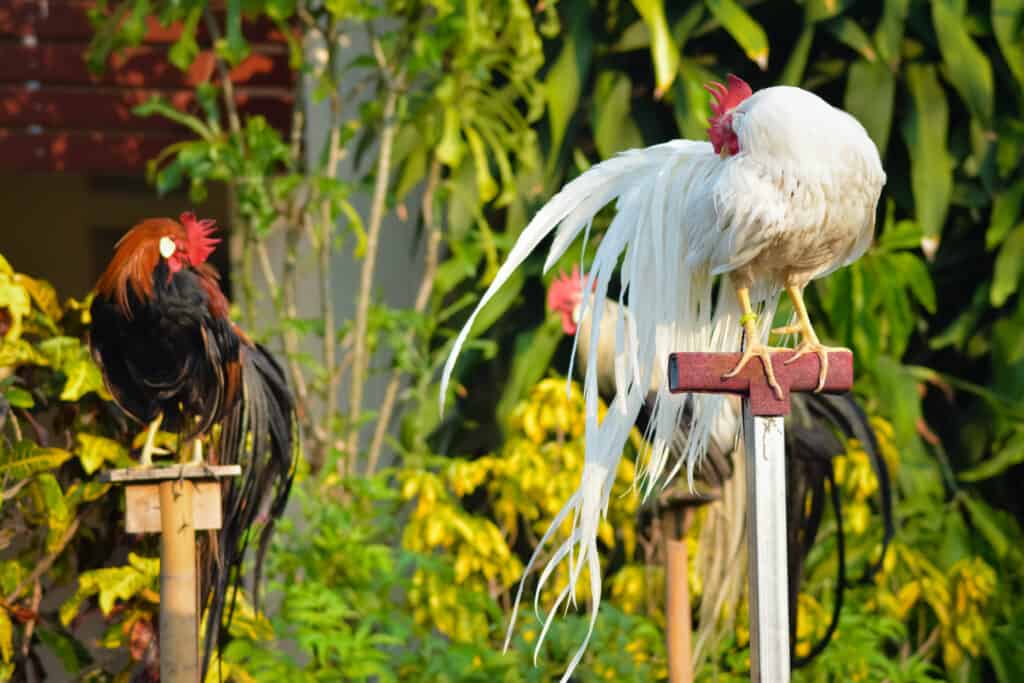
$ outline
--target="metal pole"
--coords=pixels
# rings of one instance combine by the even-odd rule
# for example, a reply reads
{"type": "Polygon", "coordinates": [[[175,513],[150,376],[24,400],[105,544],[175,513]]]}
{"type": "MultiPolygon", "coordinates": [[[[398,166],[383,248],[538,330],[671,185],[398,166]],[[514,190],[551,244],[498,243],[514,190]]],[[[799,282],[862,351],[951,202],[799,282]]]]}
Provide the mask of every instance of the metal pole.
{"type": "Polygon", "coordinates": [[[182,479],[159,482],[161,532],[160,678],[163,683],[199,683],[196,547],[192,481],[182,479]]]}
{"type": "Polygon", "coordinates": [[[753,415],[749,398],[743,397],[743,431],[747,464],[750,640],[751,644],[751,682],[756,683],[788,683],[790,679],[790,662],[785,470],[783,417],[758,417],[753,415]]]}

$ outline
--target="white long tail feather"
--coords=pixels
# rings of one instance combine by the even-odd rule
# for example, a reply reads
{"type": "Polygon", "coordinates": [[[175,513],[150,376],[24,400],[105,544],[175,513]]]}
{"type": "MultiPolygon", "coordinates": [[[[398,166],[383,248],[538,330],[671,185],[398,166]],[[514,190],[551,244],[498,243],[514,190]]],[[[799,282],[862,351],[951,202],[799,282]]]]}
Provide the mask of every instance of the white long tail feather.
{"type": "MultiPolygon", "coordinates": [[[[604,515],[623,450],[652,384],[652,376],[663,377],[670,352],[738,351],[741,339],[740,312],[732,287],[721,286],[713,306],[714,270],[720,268],[725,217],[716,210],[716,182],[723,165],[707,143],[675,141],[643,150],[631,151],[597,165],[566,185],[529,223],[455,342],[441,377],[442,405],[455,361],[480,310],[545,237],[558,228],[544,270],[558,260],[604,205],[617,198],[616,213],[599,246],[584,285],[580,316],[591,315],[589,357],[596,360],[605,298],[615,269],[620,269],[621,293],[614,333],[616,393],[599,423],[597,362],[588,363],[584,380],[585,421],[585,462],[579,488],[559,512],[527,564],[516,597],[505,645],[509,645],[526,579],[554,531],[572,514],[573,531],[546,563],[537,586],[537,596],[561,562],[568,560],[569,582],[544,618],[537,652],[560,605],[575,601],[574,588],[586,567],[589,571],[592,597],[588,632],[561,681],[567,681],[583,656],[595,625],[600,601],[601,577],[596,539],[599,522],[604,515]]],[[[672,466],[671,477],[685,464],[690,484],[717,426],[725,400],[722,396],[669,393],[667,382],[660,380],[651,416],[648,452],[638,462],[637,479],[647,496],[664,482],[673,436],[688,405],[693,415],[684,455],[672,466]]],[[[778,295],[770,284],[758,283],[750,294],[760,308],[761,338],[766,340],[778,295]]]]}

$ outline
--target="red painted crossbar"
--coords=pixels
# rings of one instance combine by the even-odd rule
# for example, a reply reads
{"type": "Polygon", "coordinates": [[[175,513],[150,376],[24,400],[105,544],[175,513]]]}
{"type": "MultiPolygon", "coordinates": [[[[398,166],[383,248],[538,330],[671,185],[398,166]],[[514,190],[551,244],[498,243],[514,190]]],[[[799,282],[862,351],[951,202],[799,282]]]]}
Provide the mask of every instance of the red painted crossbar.
{"type": "MultiPolygon", "coordinates": [[[[794,353],[789,351],[772,353],[772,363],[776,379],[783,391],[783,399],[779,401],[768,382],[760,358],[753,358],[737,376],[727,379],[722,377],[737,365],[741,357],[741,353],[674,353],[669,356],[668,371],[669,390],[674,393],[729,393],[749,396],[753,415],[774,416],[786,415],[790,412],[789,393],[813,391],[817,388],[820,369],[819,358],[814,354],[805,355],[790,365],[784,364],[794,353]]],[[[829,352],[829,366],[823,393],[841,393],[851,390],[853,382],[853,354],[847,350],[829,352]]]]}

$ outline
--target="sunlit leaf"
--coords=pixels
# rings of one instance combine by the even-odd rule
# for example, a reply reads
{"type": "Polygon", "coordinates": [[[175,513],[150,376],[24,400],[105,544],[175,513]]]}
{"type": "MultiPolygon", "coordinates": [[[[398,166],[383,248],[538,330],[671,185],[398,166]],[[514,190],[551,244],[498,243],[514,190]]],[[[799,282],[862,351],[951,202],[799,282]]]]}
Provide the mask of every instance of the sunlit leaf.
{"type": "Polygon", "coordinates": [[[767,68],[769,53],[769,42],[763,28],[734,0],[705,0],[705,4],[711,12],[733,38],[743,49],[748,58],[755,62],[762,71],[767,68]]]}
{"type": "Polygon", "coordinates": [[[86,473],[91,474],[100,468],[106,462],[116,463],[127,457],[127,450],[117,442],[107,438],[80,432],[77,436],[77,446],[76,453],[86,473]]]}
{"type": "Polygon", "coordinates": [[[679,64],[679,50],[670,31],[664,12],[665,7],[663,0],[631,0],[647,26],[650,34],[650,46],[652,59],[655,69],[655,98],[660,98],[671,86],[678,72],[679,64]]]}
{"type": "Polygon", "coordinates": [[[0,608],[0,655],[4,663],[10,663],[13,657],[13,624],[9,614],[5,608],[0,608]]]}
{"type": "Polygon", "coordinates": [[[922,243],[933,253],[940,239],[952,190],[952,161],[946,148],[949,120],[947,101],[933,66],[914,64],[908,67],[906,74],[913,105],[912,111],[904,122],[903,131],[909,148],[912,165],[911,170],[911,182],[918,219],[923,231],[922,243]]]}

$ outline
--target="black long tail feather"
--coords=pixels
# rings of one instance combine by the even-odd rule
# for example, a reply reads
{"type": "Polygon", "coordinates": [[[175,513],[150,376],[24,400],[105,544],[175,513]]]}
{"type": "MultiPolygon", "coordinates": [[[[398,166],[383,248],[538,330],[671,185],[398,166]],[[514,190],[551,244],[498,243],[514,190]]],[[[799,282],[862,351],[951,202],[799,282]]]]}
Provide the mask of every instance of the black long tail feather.
{"type": "Polygon", "coordinates": [[[836,631],[847,581],[844,530],[842,524],[841,500],[835,479],[832,459],[845,451],[845,440],[853,438],[858,440],[871,462],[879,484],[880,510],[883,521],[882,551],[877,561],[869,567],[859,581],[870,581],[882,564],[895,531],[891,484],[888,468],[881,454],[877,439],[866,415],[850,394],[834,396],[813,393],[792,395],[793,414],[787,432],[787,454],[791,459],[787,471],[789,548],[790,608],[791,643],[795,643],[797,624],[796,602],[802,577],[803,564],[817,535],[825,505],[826,483],[837,526],[838,567],[832,618],[824,636],[813,645],[807,655],[792,660],[796,667],[803,666],[823,651],[836,631]]]}
{"type": "Polygon", "coordinates": [[[228,623],[232,617],[238,588],[243,584],[243,563],[251,537],[250,529],[262,522],[254,565],[254,606],[259,610],[259,582],[262,572],[262,565],[276,521],[283,515],[294,477],[297,447],[297,431],[293,401],[283,370],[262,346],[241,348],[242,397],[224,420],[218,446],[219,464],[241,464],[242,477],[227,484],[224,500],[224,524],[217,537],[215,559],[207,564],[207,578],[203,604],[208,604],[203,663],[204,674],[214,649],[219,647],[220,633],[226,607],[228,623]]]}

